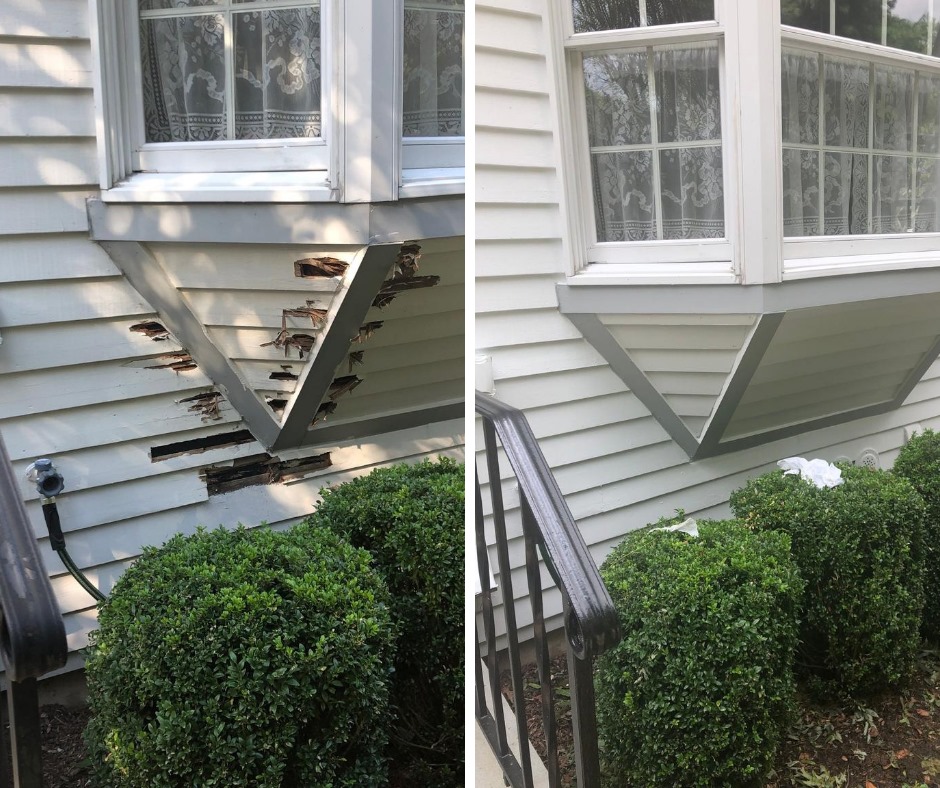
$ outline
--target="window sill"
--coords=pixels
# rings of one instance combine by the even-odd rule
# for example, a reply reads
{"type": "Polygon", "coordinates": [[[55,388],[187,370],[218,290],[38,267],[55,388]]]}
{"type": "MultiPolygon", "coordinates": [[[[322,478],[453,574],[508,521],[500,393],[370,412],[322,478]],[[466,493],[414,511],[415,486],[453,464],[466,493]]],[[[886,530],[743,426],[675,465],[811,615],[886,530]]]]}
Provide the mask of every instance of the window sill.
{"type": "Polygon", "coordinates": [[[402,175],[402,181],[399,191],[399,199],[405,199],[435,196],[460,195],[465,193],[465,168],[404,169],[402,175]]]}
{"type": "Polygon", "coordinates": [[[330,187],[322,171],[288,171],[255,173],[137,173],[112,187],[101,191],[101,200],[106,203],[191,203],[200,202],[221,203],[225,202],[278,203],[334,202],[338,200],[338,193],[330,187]]]}
{"type": "Polygon", "coordinates": [[[936,251],[890,254],[868,255],[853,255],[792,259],[786,260],[784,266],[783,281],[788,281],[820,277],[900,270],[910,270],[940,267],[940,252],[936,251]]]}
{"type": "Polygon", "coordinates": [[[634,264],[591,263],[575,274],[567,278],[567,284],[574,286],[633,285],[723,285],[740,283],[740,278],[734,272],[731,262],[710,263],[664,264],[660,263],[634,264]]]}

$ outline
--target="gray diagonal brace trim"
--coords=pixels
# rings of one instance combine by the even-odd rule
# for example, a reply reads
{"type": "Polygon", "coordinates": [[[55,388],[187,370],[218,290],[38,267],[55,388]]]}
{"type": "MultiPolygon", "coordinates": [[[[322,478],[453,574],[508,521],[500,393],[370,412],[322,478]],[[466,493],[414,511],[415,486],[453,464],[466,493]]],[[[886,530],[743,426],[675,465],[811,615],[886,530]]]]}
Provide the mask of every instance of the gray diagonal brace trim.
{"type": "Polygon", "coordinates": [[[940,336],[937,339],[924,356],[906,377],[894,399],[894,406],[899,407],[902,405],[917,384],[922,378],[940,355],[940,336]]]}
{"type": "Polygon", "coordinates": [[[273,452],[306,444],[307,433],[319,407],[325,396],[339,366],[347,357],[352,338],[356,336],[383,282],[388,276],[399,252],[399,244],[370,246],[360,252],[351,264],[347,275],[351,279],[344,289],[334,297],[335,308],[331,308],[327,322],[320,333],[321,343],[301,373],[295,391],[283,414],[280,432],[271,448],[273,452]]]}
{"type": "Polygon", "coordinates": [[[751,335],[728,384],[720,395],[718,404],[701,440],[701,444],[692,460],[713,453],[739,405],[752,379],[784,318],[784,313],[761,315],[751,335]]]}
{"type": "Polygon", "coordinates": [[[266,448],[271,448],[280,429],[272,412],[241,379],[227,358],[210,339],[201,323],[184,304],[180,295],[163,269],[144,247],[135,242],[106,242],[99,243],[136,290],[157,310],[164,325],[190,354],[204,372],[222,392],[242,418],[254,437],[266,448]]]}
{"type": "Polygon", "coordinates": [[[442,404],[415,410],[392,414],[387,414],[339,424],[323,424],[309,430],[303,441],[303,446],[331,446],[346,440],[358,439],[365,435],[372,436],[464,418],[466,405],[462,402],[442,404]]]}
{"type": "Polygon", "coordinates": [[[638,399],[642,402],[675,442],[692,458],[699,446],[697,439],[643,372],[620,346],[607,329],[594,314],[567,314],[568,319],[575,325],[585,338],[602,356],[638,399]]]}

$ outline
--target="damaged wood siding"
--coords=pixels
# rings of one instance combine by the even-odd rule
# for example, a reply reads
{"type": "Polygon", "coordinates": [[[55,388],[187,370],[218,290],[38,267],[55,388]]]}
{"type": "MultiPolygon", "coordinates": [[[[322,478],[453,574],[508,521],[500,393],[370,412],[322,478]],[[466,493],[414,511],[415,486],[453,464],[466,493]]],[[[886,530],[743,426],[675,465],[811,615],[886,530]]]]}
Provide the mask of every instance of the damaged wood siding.
{"type": "MultiPolygon", "coordinates": [[[[784,456],[855,457],[867,446],[875,449],[889,468],[903,442],[903,427],[914,422],[940,429],[940,364],[935,364],[897,412],[857,421],[693,464],[558,309],[554,286],[568,275],[565,203],[578,197],[564,195],[559,167],[558,117],[569,110],[559,105],[551,44],[553,32],[548,25],[550,0],[480,0],[475,4],[477,40],[476,219],[476,349],[491,357],[497,395],[507,403],[524,410],[595,559],[600,562],[626,532],[682,508],[694,516],[726,516],[728,493],[784,456]]],[[[526,588],[517,494],[508,478],[503,479],[515,589],[526,588]]],[[[560,600],[554,592],[544,598],[550,626],[561,627],[560,600]]],[[[531,607],[519,601],[517,616],[524,628],[531,624],[531,607]]],[[[668,358],[650,359],[656,369],[669,370],[668,358]]],[[[489,530],[489,489],[483,489],[489,530]]],[[[482,481],[487,482],[485,463],[477,462],[482,481]]]]}
{"type": "MultiPolygon", "coordinates": [[[[162,332],[163,318],[131,287],[101,247],[89,241],[84,198],[98,194],[94,109],[86,0],[17,0],[0,3],[0,428],[10,452],[41,553],[63,612],[71,650],[83,648],[96,624],[94,601],[73,581],[50,548],[38,498],[23,478],[27,466],[38,457],[52,456],[65,477],[66,491],[57,499],[71,555],[105,594],[145,545],[160,544],[175,533],[205,526],[267,523],[285,528],[311,512],[320,486],[346,480],[376,465],[441,453],[462,456],[462,428],[455,422],[414,430],[330,451],[333,467],[321,467],[307,479],[293,478],[210,497],[202,469],[226,467],[264,452],[224,396],[172,334],[162,332]]],[[[284,308],[308,308],[324,291],[320,284],[297,285],[292,262],[310,256],[310,249],[291,250],[282,280],[258,263],[273,258],[263,247],[222,248],[210,250],[215,267],[201,265],[204,246],[180,256],[188,293],[206,314],[210,329],[260,331],[255,347],[276,335],[284,308]],[[233,311],[231,293],[253,291],[262,310],[270,308],[271,324],[252,313],[233,311]],[[264,301],[264,291],[286,291],[288,297],[264,301]]],[[[263,378],[274,394],[298,372],[296,354],[287,360],[281,350],[278,362],[263,378]]],[[[326,250],[333,257],[348,257],[352,250],[326,250]]]]}

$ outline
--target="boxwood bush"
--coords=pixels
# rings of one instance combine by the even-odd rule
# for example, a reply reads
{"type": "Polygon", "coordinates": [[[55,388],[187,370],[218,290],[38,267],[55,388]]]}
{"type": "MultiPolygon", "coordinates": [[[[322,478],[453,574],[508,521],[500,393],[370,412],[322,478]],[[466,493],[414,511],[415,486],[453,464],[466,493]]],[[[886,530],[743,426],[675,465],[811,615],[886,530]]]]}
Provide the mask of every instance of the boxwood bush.
{"type": "Polygon", "coordinates": [[[753,533],[734,521],[699,523],[699,537],[647,529],[630,535],[609,555],[600,570],[620,616],[624,641],[599,659],[596,680],[598,718],[606,785],[658,788],[762,785],[792,710],[794,691],[792,657],[797,638],[797,610],[803,584],[790,557],[789,537],[781,533],[753,533]]]}
{"type": "Polygon", "coordinates": [[[930,429],[914,436],[901,450],[893,469],[896,474],[908,480],[924,499],[927,509],[925,525],[925,603],[923,617],[922,633],[930,640],[940,641],[940,435],[930,429]]]}
{"type": "Polygon", "coordinates": [[[798,663],[813,679],[817,689],[824,694],[867,694],[904,681],[911,673],[919,641],[919,629],[923,605],[924,502],[908,481],[892,474],[860,467],[844,467],[842,486],[821,489],[797,476],[774,471],[753,480],[730,496],[733,513],[758,530],[782,529],[791,536],[793,556],[807,585],[802,605],[801,643],[798,663]]]}
{"type": "Polygon", "coordinates": [[[450,787],[463,784],[464,672],[463,666],[464,572],[464,467],[447,458],[413,465],[401,464],[380,469],[335,488],[323,490],[322,500],[307,528],[330,527],[357,546],[370,551],[392,594],[392,617],[400,632],[391,702],[398,718],[392,733],[396,761],[410,761],[414,785],[450,787]]]}
{"type": "Polygon", "coordinates": [[[387,589],[370,565],[370,556],[329,532],[307,532],[302,539],[264,529],[242,529],[173,537],[162,549],[149,548],[122,577],[101,609],[86,668],[92,719],[85,733],[98,784],[105,787],[216,786],[356,788],[385,785],[389,679],[395,633],[389,617],[387,589]]]}

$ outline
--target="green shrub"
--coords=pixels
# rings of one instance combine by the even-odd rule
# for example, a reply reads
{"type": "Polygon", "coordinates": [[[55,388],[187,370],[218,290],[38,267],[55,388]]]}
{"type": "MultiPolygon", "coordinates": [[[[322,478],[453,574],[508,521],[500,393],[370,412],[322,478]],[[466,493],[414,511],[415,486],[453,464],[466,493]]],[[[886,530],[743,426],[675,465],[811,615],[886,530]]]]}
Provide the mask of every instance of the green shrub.
{"type": "Polygon", "coordinates": [[[797,476],[775,471],[753,480],[731,496],[732,511],[756,529],[779,529],[790,534],[794,559],[807,585],[802,605],[801,643],[798,661],[823,693],[867,694],[902,682],[910,675],[919,643],[918,631],[923,607],[923,578],[924,502],[907,481],[888,473],[859,467],[843,468],[844,484],[834,488],[818,488],[797,476]]]}
{"type": "Polygon", "coordinates": [[[395,760],[411,762],[413,784],[427,786],[463,785],[464,671],[463,667],[464,639],[464,468],[450,459],[378,469],[368,475],[325,491],[309,527],[327,526],[373,554],[377,568],[383,574],[392,596],[392,616],[400,632],[391,700],[398,719],[393,734],[395,760]]]}
{"type": "Polygon", "coordinates": [[[110,598],[102,605],[86,668],[92,718],[85,734],[99,786],[118,788],[172,786],[360,788],[385,785],[389,677],[395,633],[389,617],[387,591],[370,564],[370,556],[330,532],[306,533],[301,541],[291,534],[240,528],[176,536],[160,549],[149,548],[117,583],[110,598]]]}
{"type": "Polygon", "coordinates": [[[925,525],[925,603],[923,616],[922,633],[928,638],[935,641],[940,640],[940,435],[930,429],[913,437],[901,450],[893,469],[895,473],[907,479],[924,499],[927,509],[925,525]]]}
{"type": "Polygon", "coordinates": [[[735,521],[699,523],[699,536],[646,530],[629,535],[608,557],[600,570],[620,616],[624,640],[598,660],[596,679],[598,719],[607,785],[658,788],[758,785],[770,767],[793,706],[792,654],[797,640],[797,609],[803,585],[790,557],[788,536],[777,533],[754,534],[735,521]]]}

